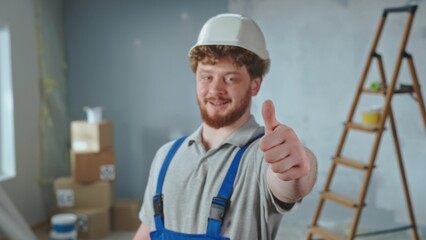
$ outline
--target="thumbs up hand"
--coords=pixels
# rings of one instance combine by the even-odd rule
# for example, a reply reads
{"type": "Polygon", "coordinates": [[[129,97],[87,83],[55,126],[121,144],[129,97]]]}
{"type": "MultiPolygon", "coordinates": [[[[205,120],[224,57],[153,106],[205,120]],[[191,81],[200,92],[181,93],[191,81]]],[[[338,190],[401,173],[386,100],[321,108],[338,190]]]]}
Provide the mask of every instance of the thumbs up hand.
{"type": "Polygon", "coordinates": [[[308,175],[310,171],[311,163],[305,148],[297,136],[293,129],[277,121],[275,115],[275,109],[272,100],[268,100],[263,103],[262,113],[265,125],[265,134],[259,144],[261,149],[264,153],[264,159],[269,165],[270,170],[280,179],[284,181],[288,181],[297,180],[308,175]]]}

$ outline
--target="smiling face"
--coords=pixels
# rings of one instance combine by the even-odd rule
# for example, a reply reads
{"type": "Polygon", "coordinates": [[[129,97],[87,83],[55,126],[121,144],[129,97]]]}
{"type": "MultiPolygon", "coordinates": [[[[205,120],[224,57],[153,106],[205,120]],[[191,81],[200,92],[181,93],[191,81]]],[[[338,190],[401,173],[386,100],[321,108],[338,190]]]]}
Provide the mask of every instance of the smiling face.
{"type": "Polygon", "coordinates": [[[260,87],[261,77],[251,79],[246,67],[244,65],[238,66],[231,57],[225,57],[213,64],[204,63],[203,61],[198,62],[196,73],[197,99],[203,121],[211,127],[216,129],[228,126],[240,121],[245,121],[250,117],[251,97],[256,95],[260,87]]]}

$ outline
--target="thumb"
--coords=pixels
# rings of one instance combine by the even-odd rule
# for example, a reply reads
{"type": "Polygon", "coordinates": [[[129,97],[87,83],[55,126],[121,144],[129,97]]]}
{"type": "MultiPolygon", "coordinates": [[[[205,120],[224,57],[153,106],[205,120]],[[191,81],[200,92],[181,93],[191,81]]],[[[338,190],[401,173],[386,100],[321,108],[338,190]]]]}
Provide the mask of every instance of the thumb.
{"type": "Polygon", "coordinates": [[[280,123],[276,120],[275,114],[275,110],[273,102],[271,100],[267,100],[263,103],[262,112],[262,113],[265,125],[265,134],[271,133],[280,123]]]}

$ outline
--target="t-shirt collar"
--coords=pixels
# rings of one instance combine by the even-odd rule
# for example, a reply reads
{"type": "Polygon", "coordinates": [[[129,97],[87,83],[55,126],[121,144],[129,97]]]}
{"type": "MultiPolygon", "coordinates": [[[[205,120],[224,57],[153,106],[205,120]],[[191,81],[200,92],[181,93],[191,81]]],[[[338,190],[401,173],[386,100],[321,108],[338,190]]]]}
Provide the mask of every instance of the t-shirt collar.
{"type": "MultiPolygon", "coordinates": [[[[251,115],[250,119],[240,127],[236,130],[225,140],[223,144],[229,144],[234,145],[240,147],[244,146],[247,142],[253,138],[255,134],[259,134],[259,125],[256,121],[253,115],[251,115]]],[[[202,128],[202,124],[197,130],[190,135],[188,137],[188,146],[195,142],[198,144],[202,144],[201,138],[202,128]]]]}

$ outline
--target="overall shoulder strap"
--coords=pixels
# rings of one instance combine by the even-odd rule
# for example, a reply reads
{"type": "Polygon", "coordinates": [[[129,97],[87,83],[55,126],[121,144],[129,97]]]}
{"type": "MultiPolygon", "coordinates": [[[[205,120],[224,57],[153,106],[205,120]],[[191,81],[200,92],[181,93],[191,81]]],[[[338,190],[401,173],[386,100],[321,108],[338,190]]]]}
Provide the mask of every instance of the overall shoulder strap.
{"type": "Polygon", "coordinates": [[[169,166],[175,154],[179,148],[186,138],[188,136],[183,136],[174,142],[174,143],[170,149],[164,161],[158,177],[156,192],[157,195],[162,193],[162,189],[166,173],[169,166]]]}
{"type": "Polygon", "coordinates": [[[159,173],[158,179],[157,183],[156,194],[153,198],[154,213],[154,217],[156,228],[157,230],[162,229],[164,229],[164,224],[163,203],[162,190],[165,177],[168,168],[175,154],[186,138],[188,136],[184,136],[175,141],[174,143],[167,154],[159,173]]]}
{"type": "Polygon", "coordinates": [[[227,209],[226,208],[232,193],[233,187],[238,170],[241,159],[247,148],[256,140],[263,136],[263,133],[262,133],[249,141],[246,145],[239,149],[232,162],[230,166],[220,189],[216,197],[213,198],[212,203],[210,209],[210,213],[208,221],[207,232],[207,236],[214,237],[220,236],[223,220],[227,209]]]}

